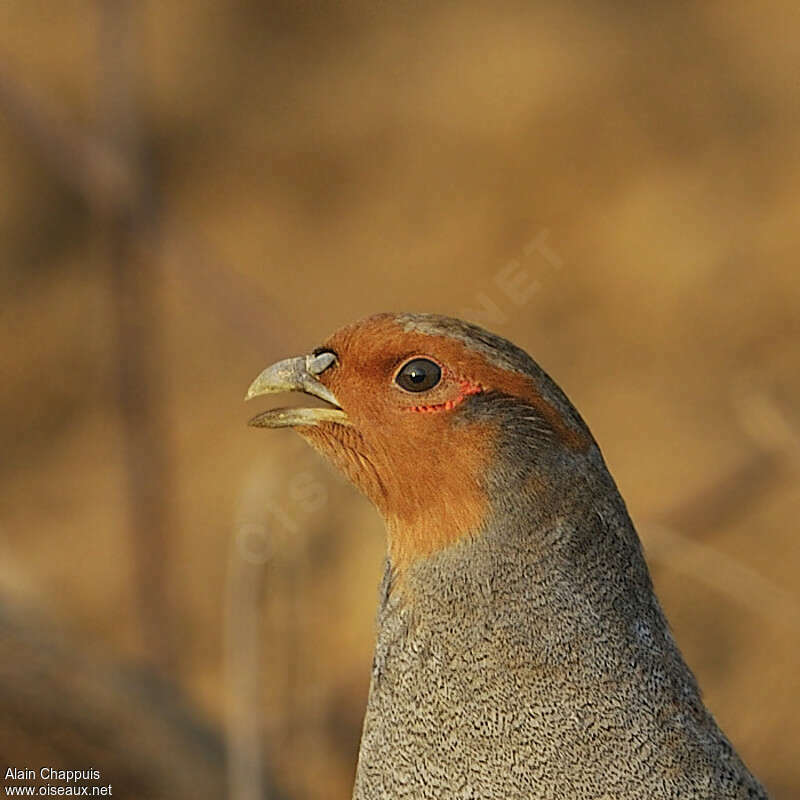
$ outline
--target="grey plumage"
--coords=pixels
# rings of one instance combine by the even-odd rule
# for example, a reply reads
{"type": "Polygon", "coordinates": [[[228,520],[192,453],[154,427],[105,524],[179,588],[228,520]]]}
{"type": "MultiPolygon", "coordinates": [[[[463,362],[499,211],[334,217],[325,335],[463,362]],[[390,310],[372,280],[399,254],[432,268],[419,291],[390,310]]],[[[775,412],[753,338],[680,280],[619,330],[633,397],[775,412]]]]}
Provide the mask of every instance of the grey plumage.
{"type": "Polygon", "coordinates": [[[594,486],[578,525],[558,513],[545,520],[521,503],[514,514],[507,507],[488,531],[417,563],[404,578],[412,603],[389,591],[390,567],[385,572],[378,622],[378,637],[354,796],[358,800],[389,798],[497,800],[501,798],[583,799],[594,798],[766,798],[765,792],[744,766],[703,705],[695,679],[681,657],[653,592],[637,538],[614,485],[603,476],[594,486]]]}

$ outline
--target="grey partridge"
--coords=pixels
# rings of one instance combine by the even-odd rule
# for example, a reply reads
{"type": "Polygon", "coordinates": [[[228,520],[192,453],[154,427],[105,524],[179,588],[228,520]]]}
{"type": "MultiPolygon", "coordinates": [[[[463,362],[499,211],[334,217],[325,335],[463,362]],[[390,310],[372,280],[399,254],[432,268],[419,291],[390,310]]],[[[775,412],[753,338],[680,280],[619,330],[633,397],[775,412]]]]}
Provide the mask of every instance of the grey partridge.
{"type": "Polygon", "coordinates": [[[696,680],[680,654],[654,592],[637,533],[597,445],[582,418],[552,379],[522,350],[502,338],[461,320],[426,314],[381,314],[341,329],[309,355],[280,362],[265,370],[251,385],[248,396],[299,390],[328,401],[325,408],[275,409],[256,416],[250,424],[270,428],[291,427],[346,474],[377,507],[387,526],[388,552],[380,594],[377,639],[354,790],[355,800],[534,800],[652,800],[656,798],[767,798],[766,792],[748,770],[703,703],[696,680]]]}

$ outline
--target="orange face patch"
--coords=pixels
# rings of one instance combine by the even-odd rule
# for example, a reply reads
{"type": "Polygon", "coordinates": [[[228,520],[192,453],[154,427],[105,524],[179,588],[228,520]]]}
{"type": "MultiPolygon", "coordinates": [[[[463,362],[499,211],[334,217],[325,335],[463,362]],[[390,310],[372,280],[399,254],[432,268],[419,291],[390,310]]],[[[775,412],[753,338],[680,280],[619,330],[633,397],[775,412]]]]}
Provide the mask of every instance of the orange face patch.
{"type": "Polygon", "coordinates": [[[450,337],[405,330],[393,315],[380,315],[337,331],[323,346],[337,354],[337,362],[318,377],[333,392],[353,424],[347,427],[333,423],[297,429],[313,446],[331,459],[373,502],[386,520],[389,536],[389,555],[395,569],[402,571],[412,560],[432,553],[481,529],[491,508],[483,480],[494,455],[499,429],[489,421],[456,422],[455,411],[469,396],[494,391],[517,397],[533,407],[566,447],[581,448],[587,445],[581,434],[566,423],[556,409],[539,394],[531,377],[492,364],[483,354],[450,337]],[[422,393],[404,390],[395,380],[398,370],[413,357],[430,359],[442,368],[439,383],[422,393]]]}

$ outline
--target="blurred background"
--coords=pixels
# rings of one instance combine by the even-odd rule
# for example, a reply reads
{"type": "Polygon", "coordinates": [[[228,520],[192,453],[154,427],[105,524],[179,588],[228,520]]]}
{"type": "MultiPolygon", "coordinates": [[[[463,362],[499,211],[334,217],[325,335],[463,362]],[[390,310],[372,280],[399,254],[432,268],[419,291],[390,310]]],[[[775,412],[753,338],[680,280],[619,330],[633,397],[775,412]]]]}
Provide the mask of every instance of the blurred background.
{"type": "Polygon", "coordinates": [[[247,429],[243,393],[258,371],[279,358],[306,353],[340,325],[382,310],[434,311],[466,317],[522,345],[557,379],[591,425],[639,528],[667,614],[711,708],[750,766],[778,798],[800,797],[800,582],[800,402],[800,223],[800,102],[797,6],[790,1],[671,3],[572,2],[428,3],[70,0],[48,4],[8,0],[0,14],[0,767],[98,769],[117,797],[349,798],[369,676],[384,531],[373,508],[291,433],[247,429]]]}

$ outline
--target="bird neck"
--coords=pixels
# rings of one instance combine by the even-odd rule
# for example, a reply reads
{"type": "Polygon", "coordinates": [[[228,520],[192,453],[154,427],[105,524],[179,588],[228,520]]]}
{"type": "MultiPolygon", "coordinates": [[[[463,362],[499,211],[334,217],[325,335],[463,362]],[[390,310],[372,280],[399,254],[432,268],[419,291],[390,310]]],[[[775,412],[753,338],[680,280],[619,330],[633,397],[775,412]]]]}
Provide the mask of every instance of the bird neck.
{"type": "Polygon", "coordinates": [[[479,534],[484,526],[489,504],[483,488],[453,472],[437,483],[434,492],[414,482],[395,488],[396,497],[391,504],[391,511],[384,513],[387,536],[387,554],[397,580],[403,579],[415,564],[425,561],[479,534]]]}
{"type": "Polygon", "coordinates": [[[542,486],[531,482],[526,490],[494,496],[492,512],[478,532],[406,566],[398,578],[396,569],[387,578],[380,619],[390,632],[400,614],[413,629],[426,630],[443,646],[454,640],[447,632],[455,627],[476,633],[476,645],[483,646],[497,634],[498,646],[509,647],[506,631],[514,631],[515,644],[528,659],[541,659],[543,668],[551,669],[585,651],[587,663],[598,663],[597,651],[605,650],[601,662],[617,670],[644,644],[652,643],[661,655],[683,665],[656,598],[637,534],[611,478],[604,478],[588,487],[579,479],[567,484],[560,499],[548,496],[542,486]],[[612,634],[602,640],[596,635],[600,624],[612,634]]]}

